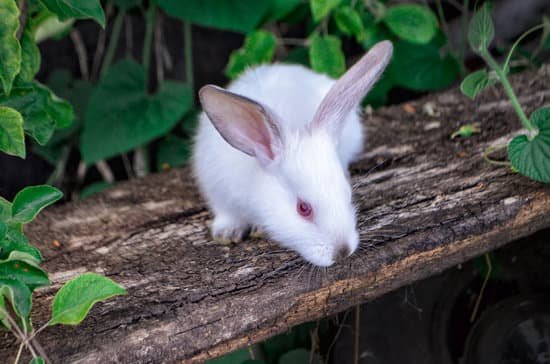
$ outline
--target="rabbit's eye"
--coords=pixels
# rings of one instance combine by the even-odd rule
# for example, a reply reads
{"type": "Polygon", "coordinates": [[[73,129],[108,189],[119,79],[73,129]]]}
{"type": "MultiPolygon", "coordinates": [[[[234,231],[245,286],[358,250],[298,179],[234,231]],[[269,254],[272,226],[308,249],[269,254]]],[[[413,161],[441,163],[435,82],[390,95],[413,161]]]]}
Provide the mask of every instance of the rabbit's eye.
{"type": "Polygon", "coordinates": [[[298,198],[297,203],[297,212],[303,217],[309,219],[311,219],[313,212],[312,206],[307,202],[304,201],[298,198]]]}

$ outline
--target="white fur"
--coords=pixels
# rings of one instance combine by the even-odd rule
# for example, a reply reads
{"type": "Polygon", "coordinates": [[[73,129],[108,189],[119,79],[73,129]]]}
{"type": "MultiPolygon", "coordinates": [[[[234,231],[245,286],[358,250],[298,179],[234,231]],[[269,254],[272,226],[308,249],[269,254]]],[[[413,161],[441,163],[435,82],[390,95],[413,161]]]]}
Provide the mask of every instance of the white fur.
{"type": "Polygon", "coordinates": [[[336,137],[329,127],[318,126],[312,127],[311,122],[321,102],[336,81],[299,65],[275,64],[260,66],[247,71],[229,86],[227,90],[249,98],[265,106],[276,114],[284,150],[278,152],[275,161],[267,166],[261,164],[257,158],[246,154],[229,145],[215,128],[205,113],[200,114],[200,122],[194,148],[194,171],[200,187],[215,215],[212,230],[214,235],[221,235],[224,231],[243,230],[250,226],[256,226],[282,245],[298,252],[308,261],[318,266],[331,266],[335,261],[335,252],[344,244],[352,254],[359,244],[356,221],[347,174],[349,163],[361,152],[364,138],[363,129],[356,107],[347,116],[336,137]],[[296,211],[297,197],[312,204],[314,212],[313,220],[309,221],[300,216],[296,211]]]}

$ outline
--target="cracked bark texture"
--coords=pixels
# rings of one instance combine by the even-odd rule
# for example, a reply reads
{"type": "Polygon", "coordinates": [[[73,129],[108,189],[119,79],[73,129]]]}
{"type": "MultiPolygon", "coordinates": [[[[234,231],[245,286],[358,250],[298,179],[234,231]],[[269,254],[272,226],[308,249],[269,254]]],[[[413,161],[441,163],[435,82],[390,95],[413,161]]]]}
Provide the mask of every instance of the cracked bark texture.
{"type": "MultiPolygon", "coordinates": [[[[500,87],[495,87],[483,93],[479,99],[472,102],[455,89],[410,103],[381,109],[365,117],[368,134],[367,150],[351,168],[362,248],[344,264],[324,270],[313,269],[294,254],[264,239],[251,239],[234,246],[219,245],[210,240],[208,227],[210,216],[193,183],[189,167],[118,184],[109,190],[83,201],[49,209],[27,228],[28,237],[44,252],[46,271],[50,272],[52,286],[35,292],[33,318],[36,327],[47,321],[53,296],[62,283],[80,273],[91,271],[107,275],[127,288],[128,295],[96,305],[82,324],[76,327],[50,327],[37,337],[54,363],[148,363],[201,362],[285,331],[294,325],[336,313],[402,286],[437,273],[454,265],[550,226],[550,187],[513,173],[507,168],[492,166],[483,161],[481,154],[486,146],[505,142],[519,131],[520,123],[500,87]],[[450,139],[450,135],[462,124],[480,122],[482,132],[466,139],[450,139]]],[[[537,71],[514,76],[513,84],[527,113],[549,103],[550,66],[537,71]]],[[[0,358],[12,362],[17,350],[15,339],[8,333],[2,333],[0,339],[0,358]]]]}

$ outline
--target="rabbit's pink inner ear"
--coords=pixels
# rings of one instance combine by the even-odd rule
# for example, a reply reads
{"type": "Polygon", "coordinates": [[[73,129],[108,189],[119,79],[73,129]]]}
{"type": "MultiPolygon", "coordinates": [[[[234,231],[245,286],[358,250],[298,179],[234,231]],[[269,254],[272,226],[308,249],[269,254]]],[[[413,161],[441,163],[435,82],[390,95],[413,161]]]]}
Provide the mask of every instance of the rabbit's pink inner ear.
{"type": "Polygon", "coordinates": [[[207,115],[222,137],[235,148],[251,156],[255,156],[263,161],[274,160],[276,145],[279,134],[272,117],[264,106],[245,97],[235,94],[213,85],[207,85],[202,88],[199,93],[201,103],[207,115]]]}
{"type": "Polygon", "coordinates": [[[393,47],[391,41],[382,41],[373,46],[368,53],[357,62],[342,76],[341,76],[331,88],[320,104],[312,121],[313,128],[321,126],[329,126],[332,132],[339,133],[343,126],[345,119],[353,109],[357,106],[379,78],[390,61],[393,51],[393,47]]]}

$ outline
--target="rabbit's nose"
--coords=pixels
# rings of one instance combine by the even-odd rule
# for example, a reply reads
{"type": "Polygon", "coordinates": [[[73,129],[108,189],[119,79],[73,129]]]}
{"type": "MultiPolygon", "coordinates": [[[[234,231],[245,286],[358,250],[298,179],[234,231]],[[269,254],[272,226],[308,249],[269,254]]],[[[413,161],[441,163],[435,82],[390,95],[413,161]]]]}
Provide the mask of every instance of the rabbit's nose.
{"type": "Polygon", "coordinates": [[[341,244],[334,250],[333,257],[334,262],[339,263],[349,256],[350,255],[350,251],[349,247],[345,244],[341,244]]]}

